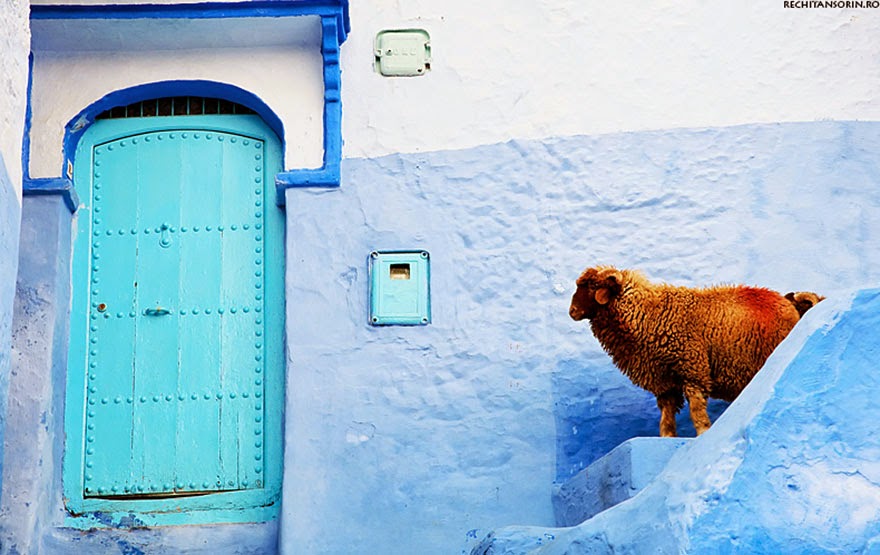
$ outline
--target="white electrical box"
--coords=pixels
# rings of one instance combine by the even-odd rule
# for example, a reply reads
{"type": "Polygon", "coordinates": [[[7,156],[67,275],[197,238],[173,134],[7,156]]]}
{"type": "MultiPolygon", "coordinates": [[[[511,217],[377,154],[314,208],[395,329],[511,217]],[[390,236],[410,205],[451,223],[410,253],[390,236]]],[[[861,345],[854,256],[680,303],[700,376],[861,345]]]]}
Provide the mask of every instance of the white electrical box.
{"type": "Polygon", "coordinates": [[[405,30],[383,30],[376,35],[374,51],[376,71],[384,76],[418,76],[423,75],[430,69],[431,57],[430,37],[427,31],[419,29],[409,29],[405,30]]]}

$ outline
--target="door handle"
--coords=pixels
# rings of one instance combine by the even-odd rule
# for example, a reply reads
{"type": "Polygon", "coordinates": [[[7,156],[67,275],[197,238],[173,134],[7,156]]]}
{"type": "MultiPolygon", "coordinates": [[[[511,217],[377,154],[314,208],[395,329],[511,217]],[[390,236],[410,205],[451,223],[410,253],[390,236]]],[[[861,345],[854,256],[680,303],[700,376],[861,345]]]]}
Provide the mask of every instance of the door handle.
{"type": "Polygon", "coordinates": [[[171,313],[171,311],[167,309],[159,307],[154,308],[149,308],[144,310],[143,314],[147,316],[156,316],[167,315],[171,313]]]}
{"type": "Polygon", "coordinates": [[[171,229],[167,223],[163,223],[160,228],[160,246],[164,248],[170,247],[171,243],[170,233],[171,229]]]}

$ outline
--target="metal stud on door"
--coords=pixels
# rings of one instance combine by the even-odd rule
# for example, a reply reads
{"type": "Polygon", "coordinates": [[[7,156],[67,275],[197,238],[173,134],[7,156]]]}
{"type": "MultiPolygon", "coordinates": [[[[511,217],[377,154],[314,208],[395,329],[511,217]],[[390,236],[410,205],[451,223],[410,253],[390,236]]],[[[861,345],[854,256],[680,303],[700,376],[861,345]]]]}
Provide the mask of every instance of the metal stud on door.
{"type": "Polygon", "coordinates": [[[264,386],[265,352],[264,337],[263,141],[236,134],[193,129],[141,133],[94,146],[93,155],[92,239],[89,272],[89,311],[83,486],[83,497],[162,496],[260,488],[263,480],[264,386]]]}

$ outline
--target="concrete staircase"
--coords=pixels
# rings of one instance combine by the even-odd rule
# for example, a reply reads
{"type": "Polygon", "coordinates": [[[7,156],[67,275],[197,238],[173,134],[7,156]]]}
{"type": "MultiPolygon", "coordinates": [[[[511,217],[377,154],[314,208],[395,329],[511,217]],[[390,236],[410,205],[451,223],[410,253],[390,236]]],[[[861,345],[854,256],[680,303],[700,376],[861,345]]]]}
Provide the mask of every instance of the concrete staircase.
{"type": "Polygon", "coordinates": [[[624,442],[561,485],[555,487],[552,497],[557,527],[575,526],[597,514],[634,496],[653,480],[665,467],[672,455],[681,447],[689,442],[692,438],[637,437],[624,442]]]}

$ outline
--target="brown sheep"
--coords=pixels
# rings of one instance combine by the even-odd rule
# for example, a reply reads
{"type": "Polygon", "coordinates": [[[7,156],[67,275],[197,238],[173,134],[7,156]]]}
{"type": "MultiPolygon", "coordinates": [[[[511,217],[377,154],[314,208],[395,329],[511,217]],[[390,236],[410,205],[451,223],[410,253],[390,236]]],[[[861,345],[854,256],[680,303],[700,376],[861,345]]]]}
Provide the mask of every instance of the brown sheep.
{"type": "Polygon", "coordinates": [[[788,292],[785,296],[795,307],[800,317],[803,317],[804,313],[824,299],[826,298],[813,292],[805,292],[788,292]]]}
{"type": "Polygon", "coordinates": [[[654,394],[661,412],[660,436],[676,437],[676,414],[688,399],[691,419],[698,435],[709,429],[711,423],[706,410],[708,397],[732,401],[751,380],[777,345],[782,341],[800,319],[794,304],[778,293],[764,288],[741,286],[722,286],[699,289],[651,283],[638,271],[617,269],[610,266],[598,266],[585,270],[578,279],[569,312],[574,321],[589,319],[593,333],[617,366],[633,383],[654,394]]]}

